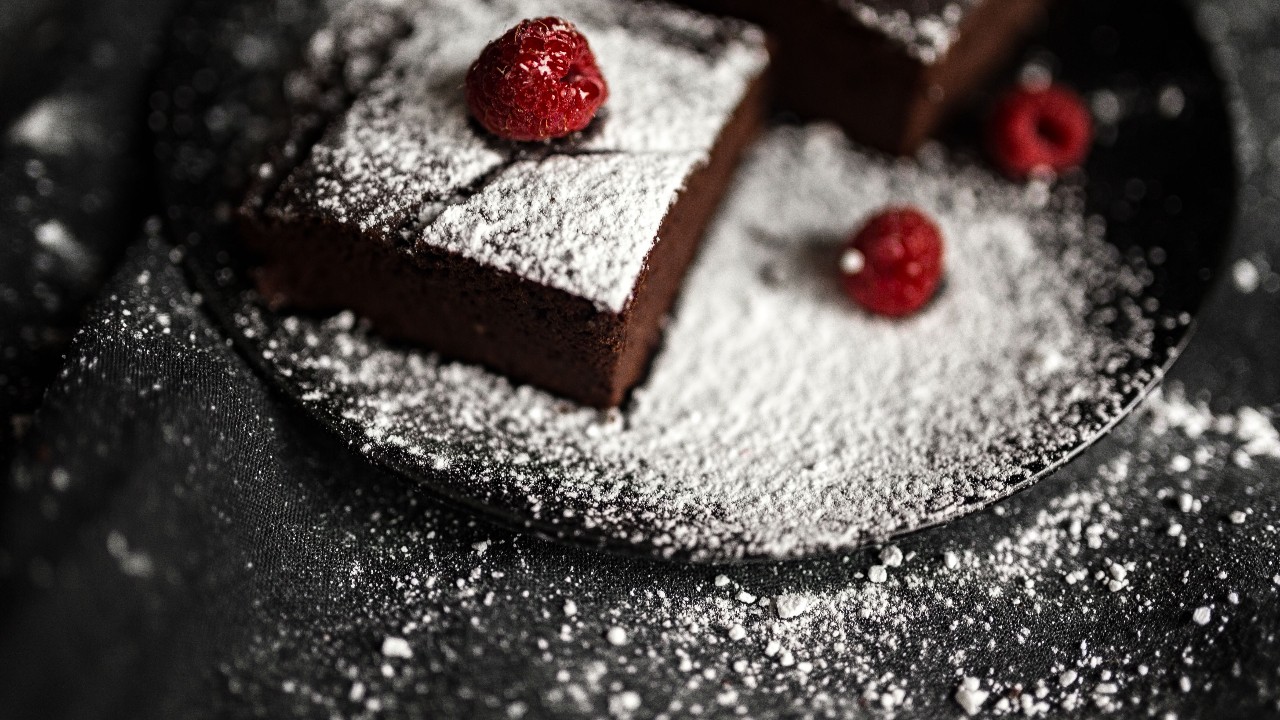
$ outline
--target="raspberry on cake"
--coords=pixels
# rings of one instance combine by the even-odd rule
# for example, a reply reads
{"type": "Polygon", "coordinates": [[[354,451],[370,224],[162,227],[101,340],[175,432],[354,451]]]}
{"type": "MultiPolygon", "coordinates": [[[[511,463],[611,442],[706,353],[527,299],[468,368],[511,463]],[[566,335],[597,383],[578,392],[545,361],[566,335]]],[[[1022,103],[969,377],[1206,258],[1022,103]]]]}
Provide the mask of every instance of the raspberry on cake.
{"type": "Polygon", "coordinates": [[[536,141],[557,138],[585,129],[608,96],[608,88],[586,39],[570,22],[555,16],[521,22],[485,48],[466,75],[466,98],[471,113],[486,129],[502,138],[520,141],[536,141]]]}
{"type": "Polygon", "coordinates": [[[933,132],[957,104],[962,102],[1011,56],[1019,41],[1043,14],[1047,0],[706,0],[679,0],[697,9],[739,17],[761,24],[779,43],[775,66],[779,98],[784,106],[808,117],[830,118],[840,123],[853,139],[881,150],[911,155],[933,132]]]}
{"type": "MultiPolygon", "coordinates": [[[[422,344],[451,358],[482,363],[509,376],[589,405],[616,407],[645,372],[688,264],[743,152],[762,122],[767,49],[763,33],[741,21],[716,19],[668,6],[620,0],[500,0],[482,3],[442,0],[406,0],[415,30],[392,53],[379,74],[329,126],[314,146],[291,154],[298,160],[263,168],[273,190],[241,209],[248,241],[261,257],[258,287],[269,304],[307,309],[353,309],[388,336],[422,344]],[[469,114],[464,79],[487,45],[506,30],[551,13],[570,19],[589,42],[600,70],[599,99],[609,101],[584,131],[535,145],[509,142],[485,131],[469,114]]],[[[508,136],[526,139],[526,123],[508,118],[491,124],[508,136]]],[[[482,90],[480,121],[489,124],[496,89],[482,90]]],[[[551,25],[552,41],[564,44],[559,25],[551,25]]],[[[583,119],[573,105],[566,128],[583,119]]],[[[579,66],[589,88],[588,66],[579,66]]]]}

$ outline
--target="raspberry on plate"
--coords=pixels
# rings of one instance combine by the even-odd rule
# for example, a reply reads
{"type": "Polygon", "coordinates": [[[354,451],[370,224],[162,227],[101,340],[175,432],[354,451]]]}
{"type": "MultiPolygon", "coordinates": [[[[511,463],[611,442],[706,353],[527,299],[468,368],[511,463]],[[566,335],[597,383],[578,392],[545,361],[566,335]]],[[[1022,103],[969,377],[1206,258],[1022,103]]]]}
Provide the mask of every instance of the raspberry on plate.
{"type": "Polygon", "coordinates": [[[467,105],[473,116],[489,131],[505,139],[520,141],[539,141],[561,137],[586,128],[608,96],[608,88],[586,39],[571,22],[556,17],[525,20],[486,46],[469,70],[465,79],[467,105]]]}
{"type": "Polygon", "coordinates": [[[918,210],[904,207],[887,209],[872,217],[861,230],[851,237],[840,259],[840,266],[845,292],[856,302],[870,312],[890,317],[903,317],[914,313],[924,306],[935,294],[943,274],[943,241],[941,232],[935,223],[918,210]]]}
{"type": "Polygon", "coordinates": [[[1007,93],[997,104],[989,122],[987,140],[993,160],[1002,172],[1014,179],[1024,179],[1037,172],[1061,172],[1081,165],[1088,155],[1094,133],[1092,116],[1080,96],[1070,89],[1060,85],[1052,85],[1044,88],[1017,88],[1007,93]]]}

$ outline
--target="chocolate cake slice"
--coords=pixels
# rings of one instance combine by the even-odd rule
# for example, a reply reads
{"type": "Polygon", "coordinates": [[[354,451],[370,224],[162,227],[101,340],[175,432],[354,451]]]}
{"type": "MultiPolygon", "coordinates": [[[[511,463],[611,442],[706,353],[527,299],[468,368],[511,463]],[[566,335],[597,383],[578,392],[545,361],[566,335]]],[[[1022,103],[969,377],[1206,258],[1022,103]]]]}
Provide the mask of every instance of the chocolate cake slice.
{"type": "Polygon", "coordinates": [[[855,140],[890,153],[912,154],[934,131],[949,111],[968,96],[1015,51],[1019,41],[1043,14],[1047,0],[762,0],[682,0],[685,4],[711,12],[744,18],[760,24],[780,41],[775,64],[780,104],[805,116],[836,119],[855,140]]]}
{"type": "Polygon", "coordinates": [[[394,49],[381,71],[334,120],[308,152],[296,152],[293,163],[265,165],[262,174],[271,192],[253,194],[242,210],[248,241],[261,256],[259,291],[273,305],[310,309],[353,309],[385,335],[421,344],[452,358],[484,364],[509,376],[592,406],[617,406],[646,370],[682,278],[743,150],[761,125],[768,54],[763,33],[741,21],[713,18],[669,6],[616,0],[512,0],[489,2],[414,0],[408,3],[413,32],[394,49]],[[549,144],[510,144],[487,134],[468,117],[462,90],[464,73],[486,43],[523,19],[552,14],[572,20],[589,40],[610,87],[610,99],[587,131],[549,144]]]}

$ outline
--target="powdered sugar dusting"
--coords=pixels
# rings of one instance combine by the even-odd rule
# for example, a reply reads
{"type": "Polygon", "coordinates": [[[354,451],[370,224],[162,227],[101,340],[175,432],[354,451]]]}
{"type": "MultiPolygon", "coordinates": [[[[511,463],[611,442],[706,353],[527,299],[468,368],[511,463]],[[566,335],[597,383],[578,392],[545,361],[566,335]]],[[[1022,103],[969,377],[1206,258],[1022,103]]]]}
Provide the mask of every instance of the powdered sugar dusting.
{"type": "Polygon", "coordinates": [[[423,230],[419,242],[422,246],[443,248],[541,283],[587,296],[615,311],[622,309],[630,295],[658,228],[690,169],[704,158],[698,153],[617,154],[578,156],[554,155],[546,159],[514,162],[480,192],[463,203],[451,206],[423,230]],[[627,228],[641,229],[638,233],[626,232],[627,228]]]}
{"type": "Polygon", "coordinates": [[[313,624],[255,638],[245,663],[229,670],[251,700],[271,702],[272,681],[298,682],[291,694],[317,714],[366,711],[344,705],[353,687],[361,688],[359,702],[413,702],[457,695],[435,691],[441,675],[433,661],[467,671],[510,661],[535,680],[513,694],[483,682],[466,690],[512,717],[539,715],[605,717],[605,708],[674,717],[787,714],[820,717],[957,717],[970,708],[980,717],[1102,716],[1133,709],[1159,717],[1184,712],[1187,701],[1213,703],[1230,677],[1250,680],[1232,688],[1268,712],[1276,698],[1265,672],[1247,676],[1223,654],[1246,639],[1267,652],[1275,637],[1254,630],[1280,590],[1273,562],[1248,554],[1265,549],[1276,531],[1274,505],[1259,496],[1260,527],[1226,525],[1210,511],[1190,519],[1182,536],[1165,538],[1161,528],[1180,513],[1170,499],[1180,491],[1204,492],[1209,501],[1229,484],[1220,460],[1243,446],[1215,429],[1231,416],[1208,413],[1208,430],[1193,439],[1176,420],[1190,404],[1176,388],[1151,400],[1110,448],[1071,468],[1056,486],[1003,503],[1008,512],[974,516],[958,532],[927,533],[904,542],[910,560],[888,571],[868,552],[796,563],[715,569],[673,568],[549,547],[516,533],[499,533],[490,556],[479,558],[458,549],[476,531],[469,520],[449,522],[433,508],[394,503],[368,532],[382,543],[369,543],[360,560],[401,562],[390,591],[383,576],[353,576],[351,583],[374,598],[365,611],[335,618],[322,627],[340,640],[320,643],[313,624]],[[421,653],[387,674],[386,655],[374,652],[390,626],[421,653]],[[1173,479],[1144,459],[1179,453],[1208,457],[1191,478],[1173,479]],[[459,654],[443,640],[460,634],[481,651],[459,654]],[[441,526],[464,539],[453,542],[434,538],[441,526]],[[316,666],[340,669],[326,676],[313,672],[316,666]],[[1124,588],[1112,590],[1116,575],[1125,577],[1124,588]]]}
{"type": "Polygon", "coordinates": [[[380,76],[296,172],[276,210],[279,215],[315,214],[328,221],[352,225],[387,242],[445,250],[585,298],[615,313],[625,307],[667,211],[690,172],[706,159],[722,127],[768,59],[761,33],[746,25],[648,4],[597,1],[460,3],[416,1],[415,32],[395,53],[380,76]],[[477,130],[469,120],[461,90],[464,73],[486,43],[523,18],[556,13],[574,21],[589,40],[612,92],[600,118],[582,136],[543,146],[509,146],[477,130]]]}
{"type": "MultiPolygon", "coordinates": [[[[901,46],[913,57],[927,64],[936,62],[945,56],[959,36],[961,22],[982,0],[926,0],[909,3],[892,0],[828,0],[834,3],[858,23],[881,33],[901,46]]],[[[1028,2],[1031,0],[990,0],[1009,2],[1028,2]]]]}
{"type": "Polygon", "coordinates": [[[452,492],[603,539],[700,557],[781,556],[845,547],[951,517],[1009,493],[1120,415],[1145,375],[1118,382],[1109,374],[1143,351],[1149,321],[1122,300],[1142,292],[1142,281],[1102,239],[1102,225],[1085,217],[1076,187],[1013,186],[976,167],[954,164],[934,150],[921,163],[866,157],[829,126],[778,129],[756,150],[692,274],[651,376],[621,411],[588,411],[485,370],[382,344],[345,314],[324,323],[293,317],[274,327],[252,312],[241,323],[270,347],[272,360],[299,384],[306,404],[365,434],[371,447],[410,467],[445,469],[435,482],[452,492]],[[839,292],[836,271],[841,240],[867,214],[887,204],[912,203],[935,215],[949,241],[947,284],[937,301],[916,319],[897,324],[860,315],[839,292]],[[1101,300],[1128,318],[1120,338],[1090,311],[1101,300]],[[634,535],[637,518],[652,532],[634,535]]]}

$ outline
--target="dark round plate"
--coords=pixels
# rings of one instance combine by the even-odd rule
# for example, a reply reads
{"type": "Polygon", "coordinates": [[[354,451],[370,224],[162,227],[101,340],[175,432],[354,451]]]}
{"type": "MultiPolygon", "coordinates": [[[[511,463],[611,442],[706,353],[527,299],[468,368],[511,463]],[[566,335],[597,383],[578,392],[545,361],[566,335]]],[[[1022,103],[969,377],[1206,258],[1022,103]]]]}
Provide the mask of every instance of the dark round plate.
{"type": "MultiPolygon", "coordinates": [[[[1100,121],[1100,139],[1083,176],[1037,194],[991,178],[972,149],[980,115],[959,119],[947,134],[947,149],[929,150],[917,164],[861,154],[822,128],[777,128],[758,150],[699,263],[762,261],[760,294],[788,281],[795,298],[772,310],[828,329],[838,293],[814,267],[828,260],[842,225],[788,227],[785,213],[759,212],[760,183],[795,169],[797,191],[822,186],[824,166],[871,173],[886,184],[889,202],[895,189],[943,214],[945,223],[968,237],[967,223],[1007,227],[1006,211],[1031,222],[1056,217],[1075,234],[1043,229],[1032,251],[1073,268],[1050,278],[1082,303],[1062,306],[1077,314],[1087,352],[1049,325],[1064,311],[1044,302],[1044,346],[1017,347],[1016,334],[986,349],[965,347],[972,318],[956,315],[951,338],[940,320],[975,282],[963,273],[974,261],[959,257],[940,301],[915,325],[890,326],[850,314],[862,340],[903,344],[897,357],[874,345],[865,356],[886,364],[874,370],[897,379],[943,367],[916,358],[932,339],[961,348],[957,379],[1021,370],[1010,354],[1026,355],[1027,381],[1006,380],[994,390],[950,382],[948,376],[918,377],[903,392],[924,391],[918,406],[880,402],[873,417],[841,395],[824,399],[811,376],[826,371],[837,388],[844,366],[817,367],[812,349],[764,354],[773,376],[725,351],[732,338],[690,331],[687,325],[717,299],[713,272],[695,267],[653,375],[631,403],[612,414],[587,411],[476,369],[382,341],[346,315],[324,318],[271,312],[258,303],[232,213],[264,151],[282,134],[284,80],[330,5],[280,1],[275,3],[196,2],[177,20],[152,105],[165,218],[207,303],[251,362],[292,399],[369,459],[497,520],[557,537],[660,556],[701,561],[785,558],[852,548],[933,525],[984,507],[1044,477],[1102,436],[1155,386],[1182,347],[1226,248],[1236,192],[1232,139],[1222,87],[1188,11],[1178,2],[1087,0],[1066,4],[1027,57],[1084,92],[1100,121]],[[681,377],[682,359],[701,351],[730,358],[731,378],[681,377]],[[1079,360],[1079,374],[1049,382],[1034,377],[1063,354],[1079,360]],[[1098,222],[1098,242],[1112,247],[1082,269],[1078,256],[1098,222]],[[874,444],[873,421],[905,431],[874,444]],[[976,195],[980,207],[956,212],[956,197],[976,195]],[[683,438],[664,435],[667,420],[689,426],[683,438]],[[772,376],[797,382],[760,389],[772,376]]],[[[1034,337],[1041,316],[1020,311],[1017,331],[1034,337]]],[[[1032,288],[1009,292],[1008,302],[1040,302],[1032,288]]],[[[986,296],[984,312],[1001,312],[986,296]]]]}

